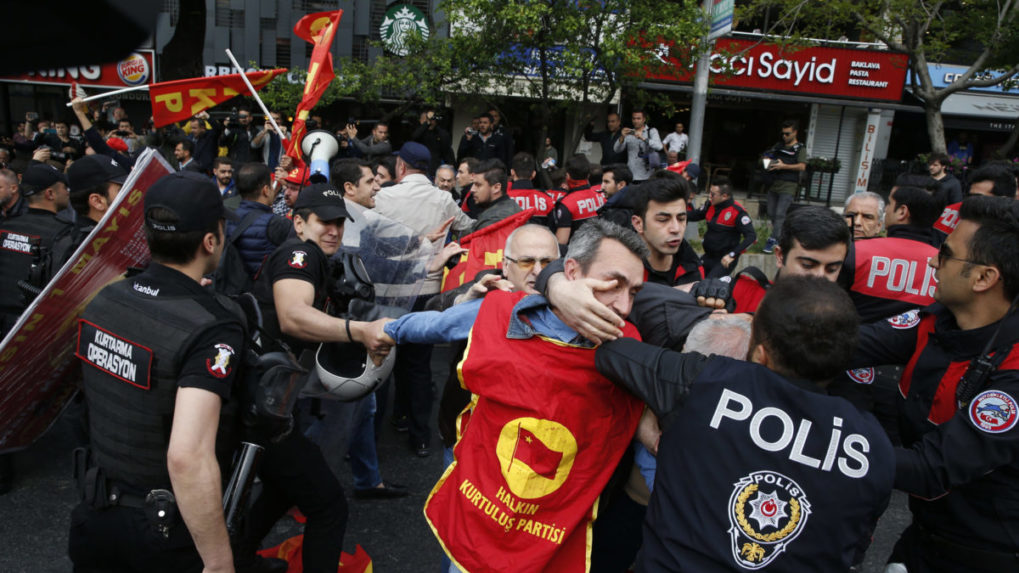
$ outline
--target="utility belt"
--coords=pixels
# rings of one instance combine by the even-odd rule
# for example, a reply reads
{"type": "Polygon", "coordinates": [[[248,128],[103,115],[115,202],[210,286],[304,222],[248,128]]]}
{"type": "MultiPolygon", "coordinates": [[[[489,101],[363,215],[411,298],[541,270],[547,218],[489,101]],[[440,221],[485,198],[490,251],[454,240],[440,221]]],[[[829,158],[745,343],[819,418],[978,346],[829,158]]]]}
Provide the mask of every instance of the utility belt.
{"type": "Polygon", "coordinates": [[[966,562],[982,570],[1014,571],[1019,569],[1019,553],[1013,552],[1002,552],[976,548],[958,543],[934,532],[916,523],[917,538],[923,551],[930,557],[944,556],[951,558],[952,562],[966,562]]]}
{"type": "Polygon", "coordinates": [[[166,489],[153,489],[146,492],[130,485],[106,478],[104,471],[95,464],[91,451],[87,448],[78,448],[73,451],[73,478],[79,494],[79,500],[93,510],[99,511],[115,507],[123,507],[143,510],[146,516],[155,529],[165,538],[169,537],[171,527],[180,522],[176,501],[172,492],[166,489]]]}

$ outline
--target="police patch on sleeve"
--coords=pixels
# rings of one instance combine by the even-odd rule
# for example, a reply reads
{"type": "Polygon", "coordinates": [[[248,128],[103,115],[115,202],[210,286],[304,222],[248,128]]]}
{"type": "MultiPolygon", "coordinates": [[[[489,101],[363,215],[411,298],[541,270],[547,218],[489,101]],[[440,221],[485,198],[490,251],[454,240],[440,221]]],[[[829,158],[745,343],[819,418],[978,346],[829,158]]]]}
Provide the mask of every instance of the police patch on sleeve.
{"type": "Polygon", "coordinates": [[[293,268],[302,269],[306,267],[307,263],[307,252],[299,250],[292,252],[291,257],[288,262],[288,265],[293,268]]]}
{"type": "Polygon", "coordinates": [[[849,377],[854,383],[868,385],[874,383],[875,373],[874,368],[870,367],[868,368],[862,368],[845,371],[849,377]]]}
{"type": "Polygon", "coordinates": [[[1012,429],[1019,420],[1019,408],[1015,399],[1007,393],[997,390],[987,390],[975,397],[972,401],[969,408],[969,415],[971,422],[979,429],[990,434],[1000,434],[1012,429]]]}
{"type": "Polygon", "coordinates": [[[234,349],[226,344],[220,343],[214,345],[215,356],[206,359],[206,367],[209,374],[216,378],[222,379],[227,377],[231,373],[233,366],[232,362],[235,355],[234,349]]]}
{"type": "Polygon", "coordinates": [[[122,381],[146,390],[150,389],[151,385],[150,375],[151,371],[152,355],[151,349],[113,334],[84,319],[80,319],[75,355],[84,362],[122,381]]]}
{"type": "Polygon", "coordinates": [[[888,319],[889,324],[896,329],[909,329],[914,327],[920,322],[919,309],[914,309],[888,319]]]}
{"type": "Polygon", "coordinates": [[[742,478],[736,484],[728,503],[732,555],[737,565],[745,569],[756,570],[766,566],[778,557],[803,530],[811,511],[811,506],[803,491],[796,482],[781,474],[767,470],[755,472],[742,478]]]}
{"type": "Polygon", "coordinates": [[[751,219],[748,215],[744,215],[740,220],[741,224],[744,225],[748,225],[751,223],[751,219]]]}
{"type": "Polygon", "coordinates": [[[4,230],[0,230],[0,249],[22,254],[31,254],[33,242],[38,242],[39,236],[26,234],[4,230]]]}

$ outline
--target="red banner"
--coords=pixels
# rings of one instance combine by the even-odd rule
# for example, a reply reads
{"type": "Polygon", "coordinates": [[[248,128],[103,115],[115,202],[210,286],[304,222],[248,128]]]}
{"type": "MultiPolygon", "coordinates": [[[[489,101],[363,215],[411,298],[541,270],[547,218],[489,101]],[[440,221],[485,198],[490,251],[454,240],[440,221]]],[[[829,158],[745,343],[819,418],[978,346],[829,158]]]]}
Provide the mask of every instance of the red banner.
{"type": "MultiPolygon", "coordinates": [[[[891,101],[901,100],[908,64],[907,55],[885,51],[827,47],[785,47],[739,39],[725,38],[718,41],[711,58],[712,68],[711,84],[717,86],[874,100],[891,101]],[[725,61],[735,70],[731,76],[714,75],[723,70],[725,61]]],[[[669,72],[650,74],[648,78],[692,83],[695,71],[692,62],[689,66],[671,50],[664,59],[674,66],[669,72]]]]}
{"type": "MultiPolygon", "coordinates": [[[[281,559],[288,562],[286,573],[303,573],[303,535],[298,535],[287,539],[279,545],[258,551],[261,557],[281,559]]],[[[373,567],[371,558],[363,548],[358,544],[353,555],[341,552],[339,565],[337,569],[337,573],[372,573],[373,567]]]]}
{"type": "Polygon", "coordinates": [[[150,257],[144,235],[142,199],[149,186],[162,176],[173,171],[155,150],[148,150],[140,157],[126,182],[100,223],[24,313],[0,345],[0,452],[26,448],[53,423],[75,390],[73,381],[80,376],[80,365],[73,355],[77,321],[83,308],[98,290],[120,277],[128,267],[145,265],[150,257]]]}
{"type": "MultiPolygon", "coordinates": [[[[154,126],[158,128],[173,123],[186,120],[204,110],[215,106],[236,96],[250,93],[239,73],[230,75],[185,79],[153,84],[149,89],[153,112],[154,126]]],[[[274,77],[287,71],[286,68],[262,71],[248,72],[247,77],[256,91],[268,84],[274,77]]]]}
{"type": "Polygon", "coordinates": [[[306,132],[305,123],[312,109],[317,103],[335,76],[331,48],[343,11],[337,10],[329,12],[322,12],[306,15],[295,25],[294,33],[303,39],[315,45],[310,61],[303,98],[297,107],[291,131],[290,141],[285,154],[301,161],[302,155],[300,146],[306,132]]]}
{"type": "Polygon", "coordinates": [[[151,84],[155,81],[154,50],[139,50],[118,62],[61,69],[44,70],[6,77],[0,77],[0,81],[41,84],[70,85],[75,82],[83,86],[114,88],[123,88],[151,84]]]}
{"type": "Polygon", "coordinates": [[[500,268],[502,264],[504,246],[509,235],[517,228],[527,223],[535,213],[534,209],[528,209],[464,237],[460,241],[460,245],[469,251],[461,256],[460,263],[447,271],[443,279],[442,291],[454,289],[471,280],[482,270],[500,268]]]}

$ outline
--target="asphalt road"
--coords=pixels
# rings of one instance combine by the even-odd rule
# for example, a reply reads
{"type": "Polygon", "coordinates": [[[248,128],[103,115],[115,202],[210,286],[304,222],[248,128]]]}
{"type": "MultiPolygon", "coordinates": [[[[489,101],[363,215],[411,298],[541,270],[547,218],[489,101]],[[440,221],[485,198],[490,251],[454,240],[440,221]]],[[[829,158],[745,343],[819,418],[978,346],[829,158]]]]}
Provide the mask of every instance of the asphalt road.
{"type": "MultiPolygon", "coordinates": [[[[0,573],[42,573],[71,571],[71,564],[66,555],[69,514],[76,500],[70,477],[70,454],[74,441],[69,427],[60,421],[32,447],[15,455],[18,475],[14,491],[0,497],[0,573]]],[[[405,434],[397,433],[387,422],[377,445],[383,479],[407,485],[412,493],[408,497],[388,500],[358,500],[351,495],[352,481],[348,464],[344,464],[340,480],[348,492],[350,516],[343,550],[351,554],[359,543],[373,559],[374,570],[380,573],[437,571],[442,554],[422,514],[425,499],[442,471],[441,451],[435,449],[429,458],[419,459],[407,447],[405,434]]],[[[903,494],[896,493],[890,508],[882,519],[863,569],[866,573],[879,572],[899,533],[910,520],[903,494]]],[[[301,530],[291,518],[283,518],[265,542],[272,546],[301,530]]],[[[438,348],[433,359],[433,373],[437,388],[441,391],[446,365],[445,349],[438,348]]]]}

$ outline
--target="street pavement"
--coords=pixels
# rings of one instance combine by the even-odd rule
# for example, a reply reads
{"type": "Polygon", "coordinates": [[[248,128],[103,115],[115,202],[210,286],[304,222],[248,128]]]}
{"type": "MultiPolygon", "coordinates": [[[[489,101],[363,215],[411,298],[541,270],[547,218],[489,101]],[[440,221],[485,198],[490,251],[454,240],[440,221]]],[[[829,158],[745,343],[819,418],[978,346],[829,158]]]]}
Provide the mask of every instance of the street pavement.
{"type": "MultiPolygon", "coordinates": [[[[372,558],[374,569],[378,573],[438,571],[442,553],[423,516],[422,509],[428,494],[443,471],[439,437],[435,435],[431,457],[420,459],[408,448],[406,434],[397,433],[388,422],[388,415],[377,447],[383,479],[408,486],[412,494],[404,498],[377,500],[360,500],[353,497],[349,464],[343,464],[340,480],[349,495],[350,515],[344,545],[345,552],[353,553],[359,543],[372,558]]],[[[0,573],[42,573],[71,571],[71,564],[66,555],[69,514],[76,501],[70,474],[70,456],[75,442],[69,426],[62,419],[32,447],[15,455],[18,475],[14,491],[0,497],[0,573]]],[[[899,533],[909,521],[904,495],[896,493],[891,507],[882,519],[862,571],[879,573],[899,533]]],[[[300,526],[286,516],[276,527],[265,544],[271,546],[300,533],[300,526]]],[[[433,374],[438,394],[443,386],[449,361],[447,349],[439,347],[433,355],[433,374]]]]}

